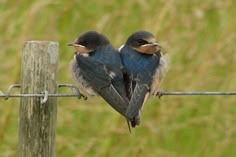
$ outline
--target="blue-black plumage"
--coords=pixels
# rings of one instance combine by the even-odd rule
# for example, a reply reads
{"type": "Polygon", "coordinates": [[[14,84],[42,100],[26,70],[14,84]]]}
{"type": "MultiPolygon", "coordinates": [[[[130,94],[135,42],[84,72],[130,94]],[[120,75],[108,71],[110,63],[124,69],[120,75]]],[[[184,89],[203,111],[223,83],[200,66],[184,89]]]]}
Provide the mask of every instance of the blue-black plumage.
{"type": "Polygon", "coordinates": [[[122,64],[121,60],[120,55],[116,49],[112,46],[107,38],[103,35],[94,31],[90,31],[83,34],[73,43],[68,46],[75,46],[76,50],[75,56],[71,66],[73,78],[77,86],[82,93],[87,96],[96,95],[100,95],[111,106],[117,111],[124,116],[128,105],[128,101],[122,70],[122,64]]]}
{"type": "Polygon", "coordinates": [[[122,61],[124,68],[124,75],[128,97],[130,101],[126,113],[126,117],[131,121],[131,125],[134,127],[140,123],[140,111],[147,98],[148,98],[150,93],[155,94],[159,91],[160,80],[162,79],[164,70],[161,68],[165,68],[166,63],[163,59],[161,52],[161,47],[156,41],[155,37],[149,32],[143,31],[139,31],[132,34],[127,40],[124,46],[120,50],[122,61]]]}

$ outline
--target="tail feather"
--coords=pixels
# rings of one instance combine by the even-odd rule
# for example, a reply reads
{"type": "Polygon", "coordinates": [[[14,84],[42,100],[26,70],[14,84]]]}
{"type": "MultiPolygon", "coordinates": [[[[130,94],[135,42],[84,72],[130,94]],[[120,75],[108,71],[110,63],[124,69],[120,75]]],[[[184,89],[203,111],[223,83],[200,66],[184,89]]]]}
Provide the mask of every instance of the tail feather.
{"type": "Polygon", "coordinates": [[[112,85],[111,85],[107,87],[105,87],[98,92],[100,96],[102,96],[105,101],[109,103],[108,104],[121,114],[126,117],[125,113],[128,105],[128,101],[127,101],[123,99],[112,85]]]}
{"type": "Polygon", "coordinates": [[[133,118],[137,116],[138,114],[139,116],[139,111],[141,108],[143,106],[146,95],[149,91],[148,87],[144,84],[137,83],[134,91],[129,104],[126,112],[126,116],[130,119],[128,120],[133,120],[133,118]]]}

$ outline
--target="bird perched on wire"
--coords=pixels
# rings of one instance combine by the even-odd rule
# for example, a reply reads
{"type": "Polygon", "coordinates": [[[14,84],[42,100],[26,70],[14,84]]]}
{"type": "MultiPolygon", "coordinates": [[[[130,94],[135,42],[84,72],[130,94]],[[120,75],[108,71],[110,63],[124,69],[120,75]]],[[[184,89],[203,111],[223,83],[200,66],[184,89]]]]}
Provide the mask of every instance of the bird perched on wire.
{"type": "Polygon", "coordinates": [[[128,101],[122,70],[121,71],[122,65],[120,55],[116,49],[112,46],[107,38],[103,35],[95,31],[89,31],[79,36],[74,43],[68,45],[75,47],[76,51],[71,66],[72,75],[77,86],[82,94],[88,96],[99,95],[107,102],[117,111],[124,116],[129,102],[128,101]]]}
{"type": "Polygon", "coordinates": [[[161,52],[161,46],[157,42],[153,34],[149,32],[145,31],[139,31],[132,34],[127,40],[124,46],[119,49],[121,56],[124,68],[124,79],[125,79],[128,96],[130,101],[126,112],[126,116],[131,122],[132,128],[140,124],[140,111],[143,105],[149,96],[151,94],[156,95],[159,90],[160,82],[164,75],[167,69],[167,63],[161,52]]]}

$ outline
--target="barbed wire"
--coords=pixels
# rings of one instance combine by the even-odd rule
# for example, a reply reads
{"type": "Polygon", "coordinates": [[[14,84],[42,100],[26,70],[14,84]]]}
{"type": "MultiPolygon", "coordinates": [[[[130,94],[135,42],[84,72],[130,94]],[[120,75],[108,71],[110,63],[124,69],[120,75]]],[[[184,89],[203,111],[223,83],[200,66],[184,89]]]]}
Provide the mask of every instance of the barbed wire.
{"type": "Polygon", "coordinates": [[[31,93],[11,94],[14,88],[21,88],[21,85],[19,84],[14,84],[9,86],[7,91],[5,95],[0,89],[0,97],[2,97],[6,100],[7,100],[11,97],[40,97],[41,104],[47,103],[48,97],[76,97],[80,99],[82,96],[84,100],[87,100],[87,97],[80,93],[79,89],[75,86],[71,84],[57,84],[58,88],[66,87],[71,89],[72,91],[72,93],[55,93],[55,94],[50,93],[49,94],[47,90],[40,92],[42,93],[37,93],[33,94],[31,93]]]}
{"type": "MultiPolygon", "coordinates": [[[[71,84],[58,84],[58,88],[66,87],[71,89],[72,91],[72,93],[56,93],[54,94],[50,93],[49,94],[47,90],[43,91],[40,93],[30,94],[32,93],[24,94],[11,94],[12,90],[15,88],[21,88],[21,85],[19,84],[12,84],[14,85],[10,85],[6,93],[6,94],[0,90],[0,98],[2,97],[6,100],[7,100],[11,97],[17,98],[24,97],[40,97],[41,99],[41,103],[46,103],[48,99],[48,97],[76,97],[80,99],[82,96],[84,100],[87,100],[87,97],[80,93],[79,89],[75,86],[71,84]]],[[[167,96],[171,96],[176,95],[181,96],[179,95],[192,96],[211,95],[236,95],[236,91],[227,92],[221,91],[173,91],[159,91],[156,96],[160,97],[159,98],[166,95],[167,96]]]]}
{"type": "MultiPolygon", "coordinates": [[[[84,97],[86,96],[82,95],[77,87],[71,84],[59,84],[58,86],[59,88],[63,87],[67,87],[71,89],[72,89],[72,93],[59,93],[53,94],[42,92],[43,93],[34,94],[28,93],[30,94],[11,94],[12,90],[15,88],[19,88],[22,86],[18,84],[12,84],[14,85],[10,85],[5,95],[0,89],[0,97],[43,97],[46,95],[49,97],[84,97]]],[[[159,91],[156,96],[161,96],[159,97],[166,95],[236,95],[236,91],[227,92],[221,91],[173,91],[159,91]]]]}
{"type": "MultiPolygon", "coordinates": [[[[46,95],[42,93],[43,94],[13,94],[9,95],[5,94],[0,94],[0,97],[6,98],[6,97],[8,98],[13,97],[17,98],[18,97],[43,97],[46,95]]],[[[57,93],[55,94],[47,94],[48,97],[77,97],[80,95],[76,94],[65,94],[57,93]]]]}
{"type": "Polygon", "coordinates": [[[202,95],[236,95],[236,91],[229,92],[217,91],[218,92],[214,91],[200,91],[202,92],[196,91],[190,91],[182,92],[184,91],[169,92],[164,92],[166,91],[162,92],[162,91],[157,94],[158,96],[171,95],[199,95],[197,96],[202,95]]]}

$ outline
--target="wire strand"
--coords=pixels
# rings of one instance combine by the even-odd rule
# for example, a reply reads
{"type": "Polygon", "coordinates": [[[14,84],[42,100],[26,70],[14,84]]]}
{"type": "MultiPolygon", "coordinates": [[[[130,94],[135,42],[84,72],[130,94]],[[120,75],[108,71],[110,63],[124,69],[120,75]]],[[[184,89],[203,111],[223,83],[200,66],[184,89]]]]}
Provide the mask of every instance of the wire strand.
{"type": "Polygon", "coordinates": [[[230,92],[216,91],[200,91],[202,92],[196,91],[190,91],[184,92],[178,91],[174,92],[170,91],[171,92],[167,92],[163,91],[165,92],[160,92],[157,94],[161,96],[168,95],[236,95],[236,92],[234,91],[230,92]]]}
{"type": "MultiPolygon", "coordinates": [[[[45,91],[41,93],[37,94],[11,94],[11,91],[15,88],[21,88],[21,85],[19,84],[12,84],[14,85],[10,85],[6,94],[4,93],[0,90],[0,97],[2,97],[6,100],[11,97],[38,97],[46,99],[42,101],[47,101],[48,97],[76,97],[81,98],[81,95],[85,100],[88,98],[82,95],[77,87],[71,84],[58,84],[58,88],[65,87],[72,89],[72,93],[59,93],[51,94],[53,93],[48,93],[48,91],[45,91]]],[[[236,91],[225,92],[223,91],[159,91],[156,96],[160,97],[159,98],[166,95],[166,96],[177,95],[193,96],[195,95],[199,96],[204,95],[236,95],[236,91]]]]}
{"type": "MultiPolygon", "coordinates": [[[[3,95],[0,95],[0,97],[43,97],[46,95],[44,94],[13,94],[9,95],[5,94],[1,94],[3,95]]],[[[80,95],[76,94],[48,94],[48,97],[77,97],[80,95]]]]}
{"type": "MultiPolygon", "coordinates": [[[[167,92],[163,91],[164,92],[160,92],[156,95],[159,96],[163,96],[167,95],[165,96],[178,95],[183,95],[188,96],[188,95],[192,96],[197,95],[195,96],[204,95],[236,95],[236,92],[218,92],[210,91],[212,92],[207,91],[201,92],[193,91],[195,92],[189,91],[184,92],[178,91],[173,91],[175,92],[171,91],[167,92]]],[[[1,93],[1,90],[0,93],[0,97],[43,97],[46,95],[44,94],[9,94],[11,95],[1,93]]],[[[55,93],[57,94],[48,94],[48,97],[77,97],[80,95],[76,94],[59,93],[55,93]]]]}

